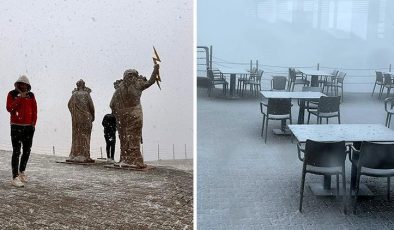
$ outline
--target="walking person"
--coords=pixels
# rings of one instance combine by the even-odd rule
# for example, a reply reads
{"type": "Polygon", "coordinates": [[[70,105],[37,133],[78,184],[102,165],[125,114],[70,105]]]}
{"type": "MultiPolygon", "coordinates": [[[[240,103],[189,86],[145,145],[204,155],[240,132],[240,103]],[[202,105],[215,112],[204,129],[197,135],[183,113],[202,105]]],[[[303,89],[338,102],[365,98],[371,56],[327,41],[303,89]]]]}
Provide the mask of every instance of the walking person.
{"type": "Polygon", "coordinates": [[[115,146],[116,142],[116,119],[114,115],[112,114],[106,114],[103,119],[102,124],[104,128],[104,137],[106,142],[106,146],[107,160],[109,162],[114,163],[115,146]]]}
{"type": "Polygon", "coordinates": [[[22,188],[27,181],[27,177],[25,173],[26,166],[29,158],[37,119],[37,106],[34,94],[30,92],[31,88],[30,82],[26,76],[22,74],[14,84],[15,88],[8,93],[6,105],[6,110],[10,113],[11,135],[11,139],[13,150],[11,162],[12,170],[12,185],[22,188]],[[20,160],[21,150],[22,145],[23,147],[23,152],[20,160]]]}

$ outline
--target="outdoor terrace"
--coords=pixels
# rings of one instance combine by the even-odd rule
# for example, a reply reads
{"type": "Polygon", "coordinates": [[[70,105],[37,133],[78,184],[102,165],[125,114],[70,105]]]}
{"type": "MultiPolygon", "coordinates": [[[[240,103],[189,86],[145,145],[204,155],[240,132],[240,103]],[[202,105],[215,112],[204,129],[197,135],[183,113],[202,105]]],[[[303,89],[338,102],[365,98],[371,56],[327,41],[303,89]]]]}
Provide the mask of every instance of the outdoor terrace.
{"type": "MultiPolygon", "coordinates": [[[[360,198],[358,204],[358,214],[354,214],[350,211],[346,216],[343,212],[342,197],[318,197],[312,194],[307,183],[322,181],[322,176],[308,174],[304,193],[303,214],[298,211],[302,167],[302,163],[297,156],[296,139],[292,144],[290,136],[278,136],[273,134],[271,129],[280,127],[280,121],[269,121],[268,142],[265,144],[261,136],[262,117],[259,106],[260,96],[256,97],[250,95],[233,99],[221,96],[221,89],[212,90],[211,97],[207,96],[206,88],[198,88],[197,95],[197,161],[197,192],[197,221],[199,229],[394,229],[394,202],[386,200],[386,179],[380,178],[361,177],[361,181],[366,182],[375,196],[360,198]]],[[[376,92],[373,98],[370,93],[353,93],[345,92],[345,98],[341,105],[341,123],[385,124],[386,113],[384,109],[384,101],[378,99],[376,92]]],[[[297,102],[293,100],[293,124],[297,122],[298,109],[297,102]]],[[[346,159],[346,180],[350,184],[350,162],[346,159]]],[[[330,123],[337,124],[337,119],[330,119],[330,123]]],[[[316,117],[311,122],[316,124],[316,117]]],[[[335,185],[335,178],[331,183],[335,185]]]]}

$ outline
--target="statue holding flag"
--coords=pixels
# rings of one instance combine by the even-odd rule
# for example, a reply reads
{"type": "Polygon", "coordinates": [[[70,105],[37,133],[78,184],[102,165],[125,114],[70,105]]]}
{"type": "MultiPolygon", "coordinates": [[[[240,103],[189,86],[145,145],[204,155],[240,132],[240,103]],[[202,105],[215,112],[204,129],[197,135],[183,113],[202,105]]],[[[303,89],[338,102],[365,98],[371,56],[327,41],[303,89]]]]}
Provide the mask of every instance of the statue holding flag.
{"type": "Polygon", "coordinates": [[[117,127],[119,135],[121,152],[119,166],[126,166],[138,168],[146,168],[140,149],[140,144],[142,140],[143,113],[140,102],[140,98],[143,90],[145,90],[156,82],[158,83],[159,68],[159,64],[155,63],[153,71],[148,81],[144,76],[138,75],[138,71],[134,69],[129,69],[124,72],[123,79],[122,81],[117,81],[114,83],[115,89],[110,105],[111,109],[117,120],[117,127]]]}

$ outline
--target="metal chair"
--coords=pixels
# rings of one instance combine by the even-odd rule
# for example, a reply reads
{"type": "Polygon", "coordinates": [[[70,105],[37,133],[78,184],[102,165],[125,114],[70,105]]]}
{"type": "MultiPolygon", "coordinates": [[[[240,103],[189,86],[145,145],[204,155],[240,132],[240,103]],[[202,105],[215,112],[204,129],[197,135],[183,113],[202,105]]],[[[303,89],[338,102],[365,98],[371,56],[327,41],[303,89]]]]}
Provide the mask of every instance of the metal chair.
{"type": "Polygon", "coordinates": [[[379,92],[383,91],[382,90],[382,88],[384,84],[383,77],[383,73],[380,71],[375,71],[376,73],[376,79],[375,81],[373,90],[371,96],[373,96],[376,85],[379,85],[380,87],[379,92]]]}
{"type": "Polygon", "coordinates": [[[244,74],[240,74],[240,77],[238,78],[237,85],[237,93],[241,93],[243,89],[245,82],[249,80],[249,76],[247,75],[250,75],[246,73],[244,74]]]}
{"type": "MultiPolygon", "coordinates": [[[[310,110],[317,110],[319,102],[319,99],[309,99],[311,100],[306,100],[306,102],[305,109],[310,110]]],[[[322,88],[320,87],[313,87],[305,86],[307,87],[303,87],[302,90],[304,92],[322,92],[322,88]]],[[[298,100],[298,104],[300,107],[300,100],[298,100]]]]}
{"type": "Polygon", "coordinates": [[[223,94],[226,95],[228,87],[228,83],[223,75],[219,70],[214,70],[210,69],[207,70],[207,75],[210,82],[208,88],[208,95],[210,98],[210,95],[213,87],[214,89],[215,87],[215,85],[222,85],[223,90],[223,94]]]}
{"type": "Polygon", "coordinates": [[[385,99],[385,111],[387,112],[386,123],[385,121],[385,126],[389,128],[390,126],[391,121],[391,117],[394,113],[394,97],[389,97],[385,99]]]}
{"type": "Polygon", "coordinates": [[[254,95],[257,96],[259,91],[261,90],[261,82],[262,76],[264,72],[264,71],[260,69],[256,71],[258,72],[252,73],[251,72],[250,76],[249,80],[245,81],[243,86],[242,95],[243,97],[243,93],[244,91],[247,87],[247,85],[250,85],[250,91],[253,92],[254,95]]]}
{"type": "Polygon", "coordinates": [[[273,76],[272,80],[271,81],[271,90],[274,91],[282,91],[286,90],[287,77],[283,76],[273,76]]]}
{"type": "Polygon", "coordinates": [[[291,99],[285,99],[269,98],[267,104],[260,102],[260,109],[263,116],[262,128],[261,135],[263,138],[264,130],[264,126],[265,128],[265,144],[267,140],[268,120],[289,120],[291,125],[292,123],[291,106],[292,106],[291,101],[291,99]],[[264,107],[266,107],[266,111],[264,111],[264,107]]]}
{"type": "Polygon", "coordinates": [[[308,125],[310,121],[310,115],[312,114],[316,116],[317,118],[317,123],[320,124],[322,123],[322,119],[326,117],[326,122],[328,125],[328,118],[337,117],[338,117],[338,122],[340,125],[340,103],[341,97],[339,96],[331,96],[325,97],[327,96],[321,96],[319,100],[318,107],[316,111],[312,110],[308,110],[308,123],[307,121],[308,125]]]}
{"type": "Polygon", "coordinates": [[[298,85],[309,86],[310,82],[302,77],[303,76],[301,75],[297,76],[296,72],[294,68],[289,68],[289,76],[288,91],[294,91],[295,84],[296,85],[298,85]],[[297,77],[301,77],[300,79],[297,79],[297,77]]]}
{"type": "Polygon", "coordinates": [[[381,98],[382,94],[383,94],[384,88],[387,88],[387,93],[386,97],[388,97],[390,93],[392,87],[393,88],[394,88],[394,84],[392,78],[391,79],[391,74],[385,73],[383,75],[383,85],[380,92],[379,98],[381,98]]]}
{"type": "Polygon", "coordinates": [[[342,175],[343,200],[344,210],[346,214],[346,186],[345,165],[345,161],[347,153],[344,141],[336,142],[319,142],[307,139],[305,146],[305,150],[303,150],[299,144],[297,145],[298,149],[298,156],[301,161],[303,161],[303,165],[301,182],[300,193],[300,198],[299,211],[302,212],[303,195],[305,183],[305,179],[306,173],[329,176],[335,175],[337,184],[337,195],[339,195],[339,175],[342,175]],[[304,152],[304,157],[301,156],[301,152],[304,152]]]}
{"type": "MultiPolygon", "coordinates": [[[[320,87],[324,87],[324,85],[328,83],[329,76],[328,78],[326,75],[326,78],[325,76],[323,80],[323,78],[318,80],[319,86],[320,87]]],[[[338,70],[333,70],[331,73],[332,77],[330,77],[330,79],[335,78],[336,78],[339,72],[338,70]]]]}
{"type": "Polygon", "coordinates": [[[394,144],[387,144],[367,142],[362,142],[361,148],[359,151],[353,148],[353,151],[359,152],[359,158],[356,163],[351,157],[352,162],[357,165],[356,184],[356,190],[355,197],[353,205],[353,212],[356,213],[358,195],[360,184],[360,178],[363,174],[364,176],[377,177],[387,177],[387,199],[390,200],[390,177],[394,176],[394,144]]]}

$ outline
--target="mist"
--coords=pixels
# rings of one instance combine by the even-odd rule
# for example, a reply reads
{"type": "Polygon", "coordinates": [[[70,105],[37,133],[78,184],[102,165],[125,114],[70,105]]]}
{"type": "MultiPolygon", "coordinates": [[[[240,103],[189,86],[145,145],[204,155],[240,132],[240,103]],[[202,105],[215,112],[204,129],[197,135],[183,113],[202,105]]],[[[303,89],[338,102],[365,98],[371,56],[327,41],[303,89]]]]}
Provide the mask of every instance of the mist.
{"type": "Polygon", "coordinates": [[[198,27],[197,42],[200,46],[213,46],[213,66],[227,72],[242,72],[249,68],[251,60],[258,60],[260,68],[265,71],[264,76],[263,89],[269,88],[269,81],[272,75],[287,75],[287,67],[308,67],[316,69],[318,63],[320,70],[328,71],[338,69],[347,73],[344,85],[344,91],[363,92],[371,92],[375,78],[375,70],[389,71],[390,63],[394,69],[394,5],[394,1],[382,0],[333,0],[323,1],[301,0],[243,0],[217,1],[199,0],[197,6],[198,27]]]}
{"type": "MultiPolygon", "coordinates": [[[[12,149],[10,137],[9,114],[5,108],[7,93],[14,88],[14,83],[20,75],[25,74],[29,79],[38,104],[38,119],[32,149],[33,153],[52,154],[54,145],[56,155],[68,156],[71,146],[71,117],[67,104],[77,81],[82,78],[92,91],[91,96],[96,110],[91,142],[91,156],[95,158],[100,156],[100,146],[105,157],[105,142],[101,122],[105,114],[110,113],[109,104],[114,91],[113,82],[123,77],[123,72],[127,69],[134,68],[149,79],[153,69],[153,46],[155,46],[162,61],[160,67],[162,91],[155,84],[143,92],[141,99],[144,115],[143,136],[144,140],[143,151],[145,160],[157,159],[158,147],[161,159],[172,158],[174,150],[176,158],[192,157],[193,133],[193,49],[192,0],[158,1],[81,1],[75,0],[53,1],[2,1],[0,8],[0,93],[3,97],[3,108],[0,112],[0,149],[12,149]]],[[[119,147],[121,142],[117,139],[115,158],[119,159],[119,147]]]]}

